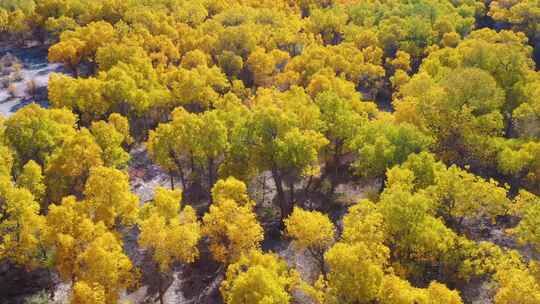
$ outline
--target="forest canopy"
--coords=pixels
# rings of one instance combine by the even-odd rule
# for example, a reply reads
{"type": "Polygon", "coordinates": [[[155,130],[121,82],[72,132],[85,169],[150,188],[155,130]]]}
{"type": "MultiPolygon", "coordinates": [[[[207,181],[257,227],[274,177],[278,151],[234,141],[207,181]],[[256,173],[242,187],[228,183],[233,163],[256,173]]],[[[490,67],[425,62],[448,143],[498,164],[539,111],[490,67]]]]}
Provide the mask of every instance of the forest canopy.
{"type": "MultiPolygon", "coordinates": [[[[320,304],[443,304],[476,303],[486,293],[489,304],[540,303],[540,71],[540,0],[4,0],[0,2],[0,47],[27,49],[29,45],[47,48],[48,62],[62,65],[64,72],[49,75],[46,107],[31,102],[8,117],[0,117],[0,266],[20,270],[17,279],[32,280],[39,272],[38,294],[0,295],[1,303],[52,303],[53,299],[73,304],[154,303],[181,303],[178,296],[196,303],[257,304],[313,303],[320,304]],[[147,174],[159,175],[158,182],[146,180],[147,174]],[[60,299],[57,292],[62,283],[67,291],[60,299]],[[143,299],[132,298],[144,289],[143,299]]],[[[0,60],[0,74],[16,68],[0,60]]],[[[6,77],[6,91],[14,80],[6,77]]],[[[9,273],[0,282],[14,280],[9,273]]]]}

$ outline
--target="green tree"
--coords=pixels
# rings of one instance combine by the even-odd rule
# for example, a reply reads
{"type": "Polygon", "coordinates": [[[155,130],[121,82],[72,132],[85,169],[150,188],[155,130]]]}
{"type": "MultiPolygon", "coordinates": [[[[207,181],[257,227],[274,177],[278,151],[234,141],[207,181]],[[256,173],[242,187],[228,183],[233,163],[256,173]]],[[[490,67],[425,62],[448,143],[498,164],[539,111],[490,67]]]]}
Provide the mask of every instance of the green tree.
{"type": "Polygon", "coordinates": [[[356,152],[358,156],[352,165],[359,176],[366,177],[377,178],[384,177],[386,170],[405,161],[410,154],[427,150],[432,142],[431,138],[413,126],[405,123],[397,124],[387,120],[384,117],[366,124],[362,127],[352,140],[350,144],[352,150],[356,152]]]}
{"type": "Polygon", "coordinates": [[[61,147],[64,142],[70,140],[76,133],[75,129],[76,117],[70,112],[66,110],[47,110],[35,104],[31,104],[18,111],[4,123],[5,129],[4,133],[6,139],[15,152],[20,163],[24,164],[30,160],[34,160],[43,167],[45,164],[45,160],[54,152],[61,147]]]}

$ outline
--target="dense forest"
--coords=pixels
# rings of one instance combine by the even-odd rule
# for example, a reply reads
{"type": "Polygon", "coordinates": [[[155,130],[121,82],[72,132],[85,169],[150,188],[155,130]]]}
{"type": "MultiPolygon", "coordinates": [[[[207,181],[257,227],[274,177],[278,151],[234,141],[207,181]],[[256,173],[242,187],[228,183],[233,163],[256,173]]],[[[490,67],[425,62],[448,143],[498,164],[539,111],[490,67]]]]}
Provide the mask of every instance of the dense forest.
{"type": "MultiPolygon", "coordinates": [[[[0,0],[0,47],[25,49],[38,46],[47,49],[48,61],[62,67],[62,72],[50,74],[45,92],[46,103],[29,102],[0,120],[0,303],[44,304],[49,303],[94,304],[136,303],[317,304],[457,304],[461,303],[540,304],[540,71],[540,0],[0,0]],[[158,182],[144,184],[147,173],[161,177],[158,182]]],[[[22,66],[12,54],[0,59],[0,88],[15,97],[22,66]]],[[[29,99],[39,99],[35,82],[25,84],[29,99]]]]}

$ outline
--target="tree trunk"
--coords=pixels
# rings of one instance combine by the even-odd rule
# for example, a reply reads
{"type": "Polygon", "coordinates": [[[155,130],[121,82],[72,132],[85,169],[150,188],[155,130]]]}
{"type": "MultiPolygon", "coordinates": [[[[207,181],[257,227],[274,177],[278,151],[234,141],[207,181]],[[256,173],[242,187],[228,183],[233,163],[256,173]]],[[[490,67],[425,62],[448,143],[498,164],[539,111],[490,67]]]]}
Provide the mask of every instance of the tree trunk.
{"type": "Polygon", "coordinates": [[[294,181],[290,183],[289,188],[290,196],[289,194],[290,199],[290,203],[294,205],[295,203],[295,190],[294,181]]]}
{"type": "Polygon", "coordinates": [[[165,294],[172,285],[172,284],[174,280],[169,283],[170,282],[163,282],[163,276],[164,274],[159,271],[159,267],[157,264],[156,267],[158,278],[158,299],[160,304],[164,304],[164,296],[165,294]],[[164,283],[166,283],[165,287],[164,284],[164,283]]]}
{"type": "Polygon", "coordinates": [[[327,275],[326,266],[324,258],[324,251],[320,252],[321,251],[315,251],[309,248],[307,250],[312,257],[316,262],[321,274],[326,282],[327,278],[327,275]]]}
{"type": "Polygon", "coordinates": [[[262,188],[262,199],[261,199],[263,206],[265,202],[266,186],[266,177],[267,176],[263,175],[262,188]]]}
{"type": "Polygon", "coordinates": [[[174,179],[172,170],[170,170],[169,173],[170,180],[170,184],[171,190],[174,190],[174,179]]]}
{"type": "Polygon", "coordinates": [[[183,190],[185,191],[187,188],[187,180],[186,182],[184,171],[180,168],[178,172],[179,172],[179,174],[183,190]]]}
{"type": "Polygon", "coordinates": [[[333,156],[332,163],[333,174],[330,175],[330,183],[329,196],[333,196],[335,192],[335,188],[337,187],[337,182],[339,170],[340,163],[340,159],[342,143],[338,141],[335,145],[333,156]]]}
{"type": "Polygon", "coordinates": [[[307,198],[307,196],[309,192],[309,190],[313,181],[313,175],[310,175],[307,183],[306,186],[305,185],[303,192],[304,190],[304,194],[307,198]]]}
{"type": "Polygon", "coordinates": [[[213,180],[215,179],[214,174],[214,162],[212,158],[209,158],[208,161],[208,191],[210,203],[213,203],[212,194],[212,188],[214,184],[215,181],[213,180]]]}
{"type": "Polygon", "coordinates": [[[278,202],[280,206],[280,216],[281,216],[280,220],[282,225],[283,225],[283,220],[291,213],[289,204],[286,199],[284,189],[283,190],[282,178],[279,173],[276,169],[272,169],[272,174],[276,187],[278,202]]]}
{"type": "Polygon", "coordinates": [[[165,291],[163,290],[163,286],[162,277],[161,273],[158,273],[158,297],[160,304],[164,304],[164,297],[165,291]]]}
{"type": "Polygon", "coordinates": [[[178,158],[175,153],[171,151],[170,154],[170,156],[173,160],[178,170],[179,175],[181,182],[183,190],[184,192],[187,188],[187,186],[185,176],[181,162],[178,158]]]}

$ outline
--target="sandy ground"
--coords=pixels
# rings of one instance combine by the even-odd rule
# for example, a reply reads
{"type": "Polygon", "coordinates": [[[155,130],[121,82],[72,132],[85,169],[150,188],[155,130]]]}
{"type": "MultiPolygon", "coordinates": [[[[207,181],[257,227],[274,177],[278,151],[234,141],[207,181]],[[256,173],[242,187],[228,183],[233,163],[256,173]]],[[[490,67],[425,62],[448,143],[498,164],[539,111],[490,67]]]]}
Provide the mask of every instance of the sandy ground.
{"type": "Polygon", "coordinates": [[[37,85],[38,91],[42,93],[43,98],[37,102],[43,106],[47,106],[46,95],[46,89],[49,79],[51,73],[64,73],[65,71],[60,64],[49,64],[47,58],[47,49],[42,47],[22,48],[5,48],[0,48],[0,58],[9,53],[19,59],[22,64],[22,68],[21,73],[22,79],[13,83],[15,87],[15,96],[10,96],[6,88],[0,88],[0,114],[4,116],[10,116],[19,109],[30,103],[34,102],[30,96],[26,93],[27,87],[27,82],[33,80],[37,85]]]}

